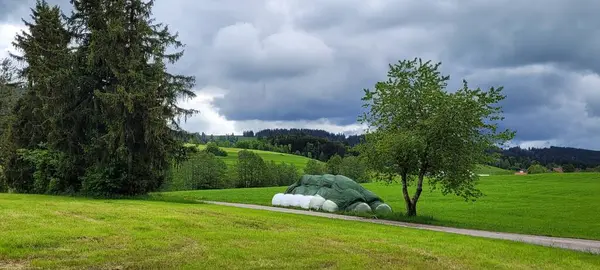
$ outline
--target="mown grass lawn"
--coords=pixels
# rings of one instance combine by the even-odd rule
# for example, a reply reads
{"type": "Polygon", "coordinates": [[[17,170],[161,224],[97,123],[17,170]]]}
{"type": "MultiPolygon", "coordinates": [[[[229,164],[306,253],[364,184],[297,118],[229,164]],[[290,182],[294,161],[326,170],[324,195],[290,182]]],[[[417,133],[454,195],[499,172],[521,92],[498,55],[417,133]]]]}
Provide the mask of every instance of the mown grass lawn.
{"type": "Polygon", "coordinates": [[[585,253],[499,240],[495,240],[381,225],[233,208],[211,205],[135,200],[100,200],[32,195],[0,194],[0,268],[17,269],[43,268],[76,269],[88,268],[99,269],[312,269],[319,268],[342,269],[533,269],[592,269],[600,267],[600,256],[585,253]]]}
{"type": "MultiPolygon", "coordinates": [[[[540,235],[594,239],[600,239],[600,173],[574,173],[572,174],[548,174],[519,176],[515,175],[506,175],[482,177],[478,187],[486,195],[475,202],[466,202],[462,199],[451,194],[444,196],[438,191],[431,192],[426,186],[418,206],[418,212],[422,217],[415,221],[438,225],[467,228],[540,235]]],[[[192,191],[163,193],[162,196],[169,197],[269,205],[274,194],[285,191],[285,187],[192,191]]],[[[374,192],[390,204],[396,213],[402,213],[405,209],[401,194],[401,186],[397,184],[370,183],[363,186],[374,192]]],[[[392,219],[411,221],[400,215],[394,215],[392,219]]]]}

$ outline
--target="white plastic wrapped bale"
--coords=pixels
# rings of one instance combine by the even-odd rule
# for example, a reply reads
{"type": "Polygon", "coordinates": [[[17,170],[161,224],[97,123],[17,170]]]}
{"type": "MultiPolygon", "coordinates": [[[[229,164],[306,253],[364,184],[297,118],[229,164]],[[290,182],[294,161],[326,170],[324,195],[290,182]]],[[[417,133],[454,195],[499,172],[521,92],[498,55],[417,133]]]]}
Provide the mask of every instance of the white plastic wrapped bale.
{"type": "Polygon", "coordinates": [[[294,200],[294,195],[292,194],[284,194],[282,197],[281,202],[281,206],[287,207],[292,205],[294,200]]]}
{"type": "Polygon", "coordinates": [[[324,210],[330,212],[336,212],[338,210],[338,206],[337,204],[330,200],[327,200],[323,203],[322,208],[324,210]]]}
{"type": "Polygon", "coordinates": [[[321,209],[321,208],[323,204],[326,200],[322,197],[320,195],[316,195],[310,200],[309,204],[309,208],[312,209],[317,210],[321,209]]]}
{"type": "Polygon", "coordinates": [[[300,207],[304,209],[309,209],[311,200],[312,200],[314,196],[303,196],[302,201],[301,199],[300,207]]]}
{"type": "Polygon", "coordinates": [[[303,199],[306,196],[299,194],[295,194],[293,199],[293,204],[292,202],[291,206],[296,207],[300,207],[303,199]]]}
{"type": "Polygon", "coordinates": [[[281,206],[282,202],[282,199],[284,195],[283,193],[278,193],[274,195],[272,199],[272,205],[275,206],[281,206]]]}

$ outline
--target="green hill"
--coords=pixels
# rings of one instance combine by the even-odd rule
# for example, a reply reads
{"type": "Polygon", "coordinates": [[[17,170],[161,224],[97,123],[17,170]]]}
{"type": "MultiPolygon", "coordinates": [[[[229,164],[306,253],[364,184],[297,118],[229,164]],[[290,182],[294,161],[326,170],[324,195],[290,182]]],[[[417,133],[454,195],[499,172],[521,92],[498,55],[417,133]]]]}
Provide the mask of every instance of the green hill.
{"type": "Polygon", "coordinates": [[[479,174],[498,175],[505,175],[512,174],[515,172],[508,170],[502,169],[500,168],[487,165],[479,165],[475,172],[475,173],[479,174]]]}
{"type": "MultiPolygon", "coordinates": [[[[277,163],[284,162],[290,164],[294,164],[297,168],[301,169],[305,168],[306,164],[310,159],[306,157],[296,155],[265,151],[247,149],[250,151],[257,153],[261,157],[267,162],[273,161],[277,163]]],[[[233,148],[228,148],[220,147],[229,155],[226,157],[221,157],[227,165],[235,165],[238,157],[238,152],[245,149],[233,148]]],[[[204,145],[198,145],[199,150],[203,150],[206,146],[204,145]]]]}
{"type": "MultiPolygon", "coordinates": [[[[185,183],[195,174],[192,169],[192,165],[196,162],[193,157],[191,159],[184,162],[173,167],[171,171],[170,180],[163,184],[161,190],[167,191],[184,190],[185,183]]],[[[304,156],[257,150],[248,150],[257,154],[266,162],[270,162],[291,164],[299,170],[299,173],[303,173],[304,168],[310,159],[304,156]]],[[[239,152],[245,149],[219,147],[227,153],[227,157],[217,157],[220,159],[226,164],[230,172],[236,165],[238,158],[238,152],[239,152]]],[[[204,145],[197,145],[198,149],[202,150],[207,147],[204,145]]]]}
{"type": "MultiPolygon", "coordinates": [[[[273,161],[278,163],[283,162],[290,164],[294,164],[297,168],[301,169],[305,168],[306,164],[310,159],[306,157],[297,155],[266,151],[256,150],[249,150],[256,153],[260,156],[267,162],[273,161]]],[[[475,173],[479,174],[500,175],[512,174],[514,172],[507,170],[487,165],[479,165],[475,173]]],[[[221,157],[227,165],[234,165],[237,159],[237,153],[245,149],[234,148],[230,148],[220,147],[229,155],[226,157],[221,157]]],[[[198,145],[198,149],[202,150],[207,146],[203,145],[198,145]]],[[[244,137],[247,139],[253,139],[250,137],[244,137]]]]}

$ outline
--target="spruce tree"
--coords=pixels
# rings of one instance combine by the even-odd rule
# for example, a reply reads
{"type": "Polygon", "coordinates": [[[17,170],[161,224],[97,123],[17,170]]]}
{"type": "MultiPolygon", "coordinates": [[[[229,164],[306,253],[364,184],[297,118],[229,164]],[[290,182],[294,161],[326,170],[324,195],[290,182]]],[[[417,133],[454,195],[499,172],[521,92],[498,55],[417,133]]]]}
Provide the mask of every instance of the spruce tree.
{"type": "Polygon", "coordinates": [[[176,35],[170,33],[169,28],[160,24],[155,24],[151,16],[152,1],[145,3],[139,0],[73,0],[74,11],[71,17],[71,24],[81,45],[78,51],[78,61],[82,66],[81,70],[83,92],[92,100],[88,109],[93,117],[90,121],[96,128],[90,133],[90,139],[86,146],[90,165],[83,180],[84,192],[96,194],[140,194],[157,189],[163,182],[173,154],[181,150],[182,143],[175,139],[175,131],[180,130],[178,122],[180,116],[186,117],[196,112],[178,107],[177,102],[179,97],[194,97],[191,88],[195,82],[193,77],[170,74],[166,69],[167,63],[174,63],[183,55],[182,51],[167,53],[171,46],[176,49],[182,46],[176,35]]]}
{"type": "Polygon", "coordinates": [[[55,118],[53,108],[49,105],[55,103],[55,98],[62,89],[64,80],[62,74],[69,60],[68,44],[70,40],[69,35],[63,25],[60,9],[56,6],[50,6],[44,1],[38,0],[31,13],[31,21],[23,20],[28,29],[17,35],[13,44],[20,54],[11,56],[24,66],[19,71],[19,75],[25,86],[25,93],[19,99],[13,109],[9,132],[6,136],[7,150],[7,162],[5,170],[7,184],[16,191],[33,192],[33,176],[34,168],[20,157],[17,151],[35,149],[41,144],[47,143],[47,135],[52,129],[51,123],[55,118]]]}

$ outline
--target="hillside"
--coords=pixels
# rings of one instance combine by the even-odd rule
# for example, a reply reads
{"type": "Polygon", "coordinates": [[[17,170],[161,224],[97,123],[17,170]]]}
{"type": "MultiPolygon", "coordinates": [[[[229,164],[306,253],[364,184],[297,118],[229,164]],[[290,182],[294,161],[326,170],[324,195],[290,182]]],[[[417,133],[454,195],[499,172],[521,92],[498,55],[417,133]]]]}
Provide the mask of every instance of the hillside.
{"type": "MultiPolygon", "coordinates": [[[[294,164],[298,169],[303,170],[310,159],[306,157],[297,155],[274,152],[248,149],[248,150],[258,154],[260,156],[267,162],[273,161],[277,163],[284,162],[290,164],[294,164]]],[[[498,175],[507,174],[511,174],[514,172],[487,165],[480,165],[474,173],[481,174],[498,175]]],[[[226,157],[219,157],[228,165],[235,165],[237,160],[237,156],[238,152],[245,149],[234,148],[230,148],[220,147],[229,155],[226,157]]],[[[207,146],[203,145],[198,145],[198,149],[203,150],[207,146]]]]}
{"type": "MultiPolygon", "coordinates": [[[[194,189],[198,189],[198,186],[189,186],[198,179],[198,172],[194,170],[195,165],[200,165],[199,161],[195,158],[198,156],[192,156],[182,163],[172,167],[170,173],[170,178],[161,186],[160,190],[167,191],[172,191],[194,189]]],[[[285,163],[294,176],[280,178],[288,180],[284,183],[290,183],[296,180],[299,174],[302,174],[305,167],[310,159],[306,157],[296,155],[257,150],[248,150],[255,153],[267,163],[273,162],[277,164],[285,163]],[[291,166],[294,166],[296,174],[291,166]]],[[[226,157],[217,156],[217,158],[222,160],[227,167],[226,171],[226,175],[223,180],[218,188],[230,187],[234,187],[237,180],[235,167],[238,160],[238,153],[244,149],[220,147],[227,153],[226,157]]],[[[203,150],[207,147],[204,145],[196,145],[188,144],[188,146],[196,146],[199,150],[203,150]]],[[[260,178],[264,180],[266,175],[261,174],[260,178]]]]}
{"type": "MultiPolygon", "coordinates": [[[[289,164],[293,164],[298,168],[302,170],[305,168],[306,164],[310,159],[306,157],[290,154],[266,151],[247,149],[257,154],[267,162],[273,161],[277,163],[284,162],[289,164]]],[[[245,149],[233,148],[228,148],[220,147],[229,155],[226,157],[219,157],[228,165],[235,165],[238,157],[238,152],[245,149]]],[[[198,149],[202,150],[207,146],[203,145],[198,145],[198,149]]]]}
{"type": "MultiPolygon", "coordinates": [[[[567,164],[572,164],[577,168],[584,169],[600,166],[600,151],[567,147],[562,147],[552,146],[545,148],[531,148],[527,149],[516,147],[497,151],[501,154],[501,158],[497,163],[493,164],[497,167],[514,171],[528,168],[534,161],[548,167],[556,167],[567,164]]],[[[333,155],[329,152],[341,151],[339,150],[327,149],[332,147],[325,147],[325,150],[312,148],[317,144],[334,143],[340,143],[351,147],[357,145],[363,137],[363,135],[355,135],[347,136],[343,134],[337,134],[318,129],[267,129],[256,132],[244,132],[248,137],[233,136],[235,141],[239,141],[260,138],[272,143],[285,144],[283,145],[291,144],[294,152],[298,151],[304,154],[311,151],[313,156],[318,156],[322,150],[329,156],[333,155]],[[313,144],[311,147],[307,143],[313,144]]],[[[220,135],[214,137],[224,141],[233,135],[220,135]]]]}
{"type": "Polygon", "coordinates": [[[548,148],[534,148],[526,149],[515,147],[501,151],[502,157],[500,161],[496,165],[503,168],[520,169],[528,168],[534,160],[535,161],[547,167],[556,167],[567,164],[571,164],[580,169],[591,168],[600,166],[600,151],[566,147],[557,147],[553,146],[548,148]]]}
{"type": "Polygon", "coordinates": [[[80,198],[34,195],[0,194],[0,269],[324,269],[396,269],[404,267],[415,269],[597,269],[600,265],[600,256],[584,253],[521,243],[357,222],[200,204],[134,200],[96,200],[80,198]]]}
{"type": "Polygon", "coordinates": [[[512,174],[515,172],[508,170],[504,169],[488,165],[479,165],[475,171],[476,174],[480,174],[497,175],[503,175],[512,174]]]}

